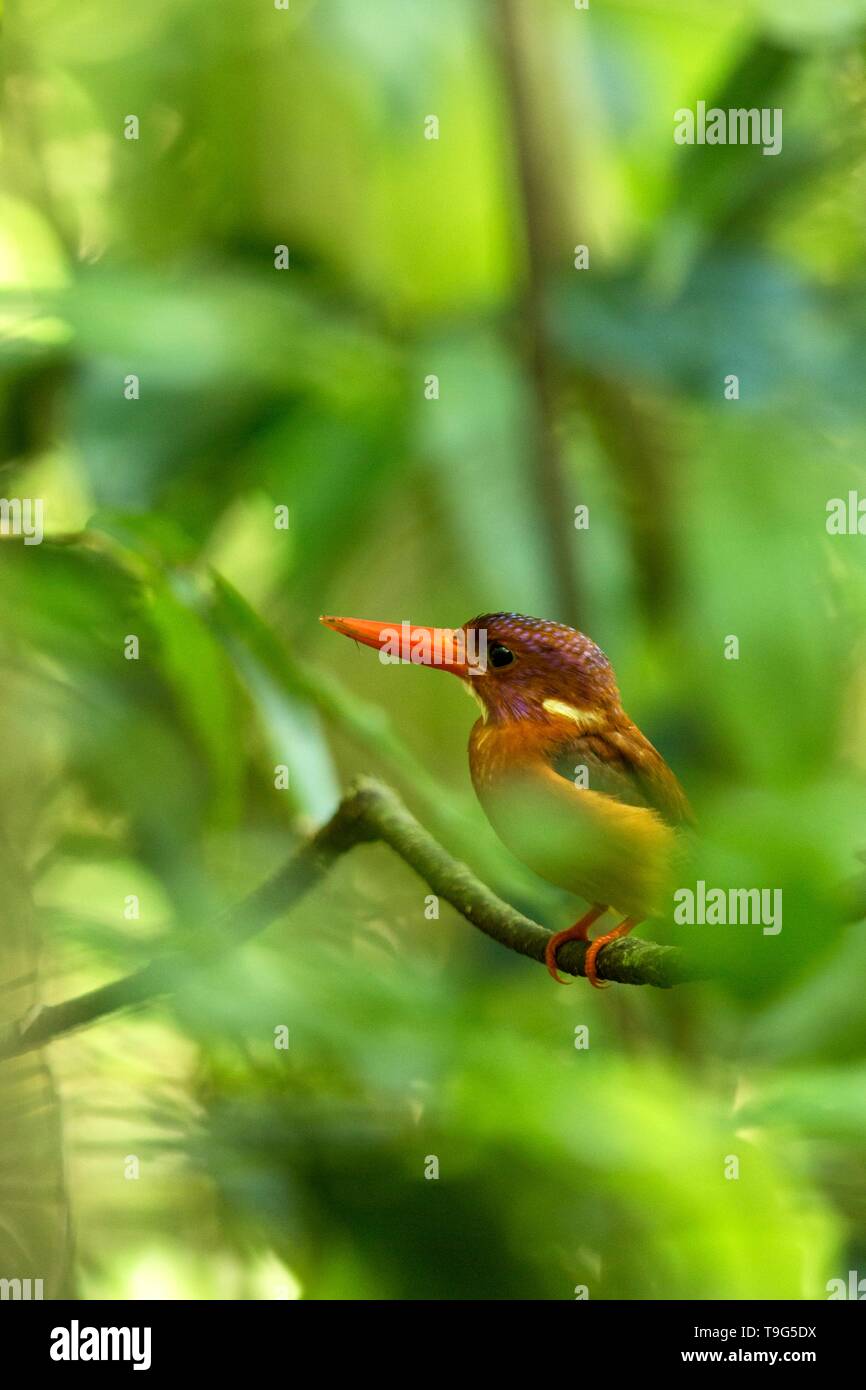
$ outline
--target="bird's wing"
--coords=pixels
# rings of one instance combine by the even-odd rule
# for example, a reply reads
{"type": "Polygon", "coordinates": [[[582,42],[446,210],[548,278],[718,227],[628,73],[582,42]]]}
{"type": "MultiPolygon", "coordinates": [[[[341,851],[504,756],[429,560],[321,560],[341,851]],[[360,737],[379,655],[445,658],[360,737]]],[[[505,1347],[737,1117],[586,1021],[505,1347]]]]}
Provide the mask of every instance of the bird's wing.
{"type": "Polygon", "coordinates": [[[617,796],[590,788],[578,788],[571,777],[560,776],[548,762],[540,761],[515,766],[507,775],[479,788],[482,804],[497,833],[513,853],[543,878],[584,898],[587,902],[608,905],[626,915],[641,919],[658,911],[665,898],[667,882],[676,851],[676,832],[652,807],[625,803],[617,796]]]}
{"type": "Polygon", "coordinates": [[[577,732],[558,747],[551,764],[554,771],[575,785],[579,767],[585,767],[588,787],[626,804],[654,810],[673,826],[692,825],[694,818],[684,790],[659,753],[635,726],[577,732]]]}

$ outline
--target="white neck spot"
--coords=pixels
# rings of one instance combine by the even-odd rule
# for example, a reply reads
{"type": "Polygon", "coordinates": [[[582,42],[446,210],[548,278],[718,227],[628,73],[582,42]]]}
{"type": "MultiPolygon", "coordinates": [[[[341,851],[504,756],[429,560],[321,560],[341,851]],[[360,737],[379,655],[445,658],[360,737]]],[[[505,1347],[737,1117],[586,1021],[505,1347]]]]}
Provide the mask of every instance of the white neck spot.
{"type": "Polygon", "coordinates": [[[481,697],[474,681],[470,679],[461,681],[467,693],[477,704],[481,711],[483,721],[487,723],[489,710],[481,697]]]}
{"type": "Polygon", "coordinates": [[[568,703],[553,699],[544,699],[542,706],[546,712],[571,720],[582,729],[587,729],[599,725],[604,722],[604,717],[599,711],[588,709],[581,709],[568,703]]]}

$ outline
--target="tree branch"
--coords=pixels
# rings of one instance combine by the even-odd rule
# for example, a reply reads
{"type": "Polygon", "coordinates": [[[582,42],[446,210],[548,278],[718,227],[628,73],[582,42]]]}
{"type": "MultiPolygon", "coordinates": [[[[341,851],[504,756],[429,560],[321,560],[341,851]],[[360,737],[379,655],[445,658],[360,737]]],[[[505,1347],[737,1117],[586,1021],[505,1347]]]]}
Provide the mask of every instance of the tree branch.
{"type": "MultiPolygon", "coordinates": [[[[430,889],[480,930],[501,945],[542,963],[549,930],[513,909],[479,881],[467,866],[452,858],[409,812],[395,792],[371,778],[361,778],[354,784],[329,821],[299,847],[283,867],[243,901],[223,915],[206,950],[197,954],[167,953],[132,974],[56,1005],[39,1007],[0,1033],[0,1060],[19,1055],[116,1012],[169,992],[184,974],[195,974],[202,966],[226,954],[280,917],[324,876],[336,859],[356,845],[378,841],[387,845],[426,882],[430,889]]],[[[598,973],[601,978],[628,984],[647,984],[662,988],[700,978],[700,972],[680,949],[623,937],[603,949],[598,958],[598,973]]],[[[585,943],[571,942],[558,953],[559,969],[573,975],[584,975],[585,943]]]]}

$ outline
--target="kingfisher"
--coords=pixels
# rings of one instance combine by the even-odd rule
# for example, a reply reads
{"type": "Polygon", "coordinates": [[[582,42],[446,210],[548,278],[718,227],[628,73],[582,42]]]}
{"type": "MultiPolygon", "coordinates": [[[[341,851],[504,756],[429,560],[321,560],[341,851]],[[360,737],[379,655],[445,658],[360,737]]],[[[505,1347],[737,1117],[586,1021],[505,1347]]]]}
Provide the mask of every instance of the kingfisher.
{"type": "Polygon", "coordinates": [[[557,968],[557,952],[569,940],[588,942],[583,971],[593,986],[601,989],[597,960],[603,948],[661,910],[678,854],[681,831],[694,820],[685,792],[664,759],[624,711],[613,668],[605,654],[589,637],[567,625],[513,613],[488,613],[452,629],[331,616],[319,620],[329,628],[379,650],[382,662],[406,662],[440,668],[460,678],[481,709],[469,736],[469,771],[478,799],[495,831],[510,851],[544,879],[583,899],[590,907],[572,926],[550,935],[544,960],[553,979],[564,984],[557,968]],[[622,920],[590,941],[589,930],[610,909],[622,920]]]}

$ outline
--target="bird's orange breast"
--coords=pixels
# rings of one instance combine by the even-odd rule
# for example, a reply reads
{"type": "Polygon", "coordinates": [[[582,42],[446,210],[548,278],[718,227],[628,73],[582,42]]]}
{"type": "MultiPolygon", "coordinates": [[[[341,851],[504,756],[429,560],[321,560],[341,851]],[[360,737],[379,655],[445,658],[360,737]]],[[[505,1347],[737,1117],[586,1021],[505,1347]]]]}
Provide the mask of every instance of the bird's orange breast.
{"type": "Polygon", "coordinates": [[[545,879],[593,903],[604,903],[628,916],[643,918],[661,911],[676,854],[677,834],[653,808],[625,803],[614,796],[575,783],[553,770],[557,746],[574,736],[574,731],[556,721],[536,724],[528,721],[500,724],[478,721],[473,728],[469,745],[471,775],[477,795],[497,834],[515,855],[545,879]]]}

